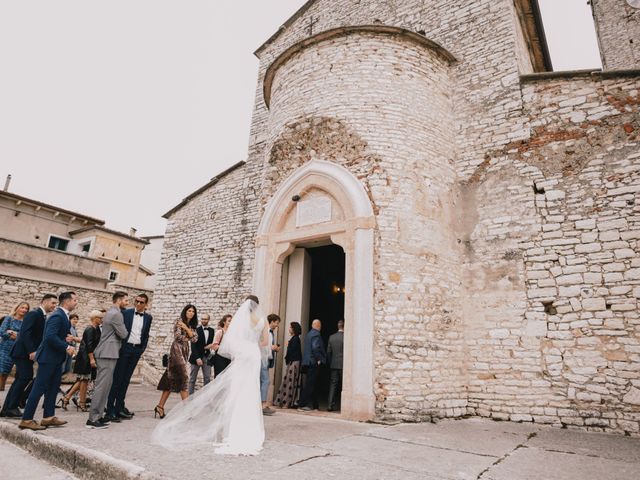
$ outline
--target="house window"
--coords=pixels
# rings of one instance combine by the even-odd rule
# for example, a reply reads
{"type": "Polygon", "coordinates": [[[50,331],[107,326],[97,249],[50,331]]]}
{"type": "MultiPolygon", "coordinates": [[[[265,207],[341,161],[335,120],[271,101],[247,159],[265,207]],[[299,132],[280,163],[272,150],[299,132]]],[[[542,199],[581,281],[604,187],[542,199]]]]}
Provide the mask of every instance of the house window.
{"type": "Polygon", "coordinates": [[[57,237],[51,235],[49,239],[48,248],[54,249],[62,251],[66,251],[70,240],[57,237]]]}
{"type": "Polygon", "coordinates": [[[92,244],[88,243],[83,245],[82,246],[82,252],[87,253],[89,253],[91,245],[92,244]]]}
{"type": "Polygon", "coordinates": [[[111,270],[109,274],[109,281],[112,282],[116,282],[119,276],[119,272],[111,270]]]}

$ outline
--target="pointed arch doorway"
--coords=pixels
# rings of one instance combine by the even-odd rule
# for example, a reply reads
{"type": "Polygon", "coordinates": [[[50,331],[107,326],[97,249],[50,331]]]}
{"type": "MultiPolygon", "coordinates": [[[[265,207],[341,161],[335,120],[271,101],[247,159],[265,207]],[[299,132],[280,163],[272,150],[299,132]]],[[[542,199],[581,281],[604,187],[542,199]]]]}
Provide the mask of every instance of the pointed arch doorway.
{"type": "MultiPolygon", "coordinates": [[[[345,168],[336,164],[320,160],[313,160],[297,170],[282,183],[267,205],[258,230],[256,245],[254,288],[266,310],[279,313],[283,320],[280,334],[285,342],[288,338],[287,325],[292,321],[299,321],[308,330],[311,304],[311,255],[314,249],[329,248],[335,256],[338,248],[342,250],[344,258],[344,285],[335,285],[342,289],[345,326],[343,383],[341,399],[341,417],[355,420],[369,420],[375,416],[375,399],[373,387],[373,247],[375,220],[371,203],[361,183],[345,168]],[[298,276],[297,281],[292,281],[292,276],[298,276]]],[[[333,319],[325,323],[327,336],[334,331],[328,331],[333,319]]]]}

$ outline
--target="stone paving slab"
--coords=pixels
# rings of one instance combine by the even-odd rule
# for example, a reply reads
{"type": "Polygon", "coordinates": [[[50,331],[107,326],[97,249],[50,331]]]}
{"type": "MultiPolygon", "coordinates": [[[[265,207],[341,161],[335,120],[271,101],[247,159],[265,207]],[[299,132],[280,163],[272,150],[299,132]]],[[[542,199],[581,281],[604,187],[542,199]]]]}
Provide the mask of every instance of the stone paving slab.
{"type": "MultiPolygon", "coordinates": [[[[212,446],[200,446],[184,451],[169,451],[149,444],[150,431],[162,420],[153,418],[153,409],[160,395],[153,387],[136,385],[131,387],[127,402],[129,408],[136,412],[134,419],[113,425],[106,430],[91,430],[84,427],[88,414],[72,410],[56,412],[69,423],[66,427],[37,433],[17,431],[17,421],[3,422],[0,426],[0,434],[17,443],[35,445],[34,440],[43,440],[37,445],[53,449],[57,460],[64,464],[74,464],[82,451],[83,458],[92,455],[103,464],[102,471],[73,473],[80,478],[113,478],[102,472],[120,468],[127,478],[145,478],[182,479],[190,477],[231,480],[240,479],[267,480],[285,478],[323,479],[334,478],[425,480],[507,480],[552,478],[558,480],[607,478],[611,480],[636,478],[629,472],[640,472],[640,439],[574,430],[562,430],[530,423],[519,424],[482,419],[444,420],[436,423],[385,425],[344,421],[335,415],[310,415],[287,410],[278,410],[275,416],[265,417],[266,441],[261,455],[252,457],[215,456],[212,446]],[[607,476],[595,476],[605,468],[607,476]]],[[[173,394],[166,407],[171,408],[179,399],[173,394]]]]}
{"type": "Polygon", "coordinates": [[[592,480],[632,480],[640,478],[640,464],[632,463],[595,456],[589,456],[544,450],[539,448],[520,448],[503,461],[484,474],[480,476],[480,480],[550,480],[569,479],[592,480]]]}
{"type": "Polygon", "coordinates": [[[530,434],[540,431],[541,427],[532,423],[522,424],[504,422],[488,421],[484,419],[467,419],[463,420],[443,420],[436,423],[412,424],[402,424],[389,428],[373,431],[369,434],[383,438],[451,450],[491,456],[498,458],[508,451],[525,442],[530,434]]]}

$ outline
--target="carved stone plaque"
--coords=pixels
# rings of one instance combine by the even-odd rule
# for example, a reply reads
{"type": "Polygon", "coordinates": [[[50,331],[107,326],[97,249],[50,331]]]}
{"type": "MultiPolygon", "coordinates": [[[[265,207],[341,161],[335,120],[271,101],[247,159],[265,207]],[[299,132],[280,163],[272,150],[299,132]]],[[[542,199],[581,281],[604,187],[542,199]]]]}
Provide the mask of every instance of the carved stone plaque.
{"type": "Polygon", "coordinates": [[[297,202],[296,219],[296,227],[300,227],[322,223],[331,221],[332,215],[332,203],[330,198],[326,197],[316,197],[308,200],[297,202]]]}

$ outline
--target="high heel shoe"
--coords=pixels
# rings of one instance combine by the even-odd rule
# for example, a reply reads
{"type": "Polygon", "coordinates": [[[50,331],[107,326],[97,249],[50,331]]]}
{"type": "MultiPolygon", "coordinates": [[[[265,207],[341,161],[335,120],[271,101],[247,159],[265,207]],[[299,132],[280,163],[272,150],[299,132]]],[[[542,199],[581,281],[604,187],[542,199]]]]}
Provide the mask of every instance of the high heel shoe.
{"type": "Polygon", "coordinates": [[[56,407],[60,407],[64,410],[66,411],[69,403],[69,399],[65,397],[63,397],[59,399],[56,404],[56,407]]]}
{"type": "Polygon", "coordinates": [[[163,419],[165,416],[164,408],[159,405],[157,405],[154,409],[154,417],[155,419],[157,414],[160,418],[161,419],[163,419]]]}
{"type": "Polygon", "coordinates": [[[76,407],[77,411],[88,412],[89,410],[86,404],[76,402],[76,407]]]}

